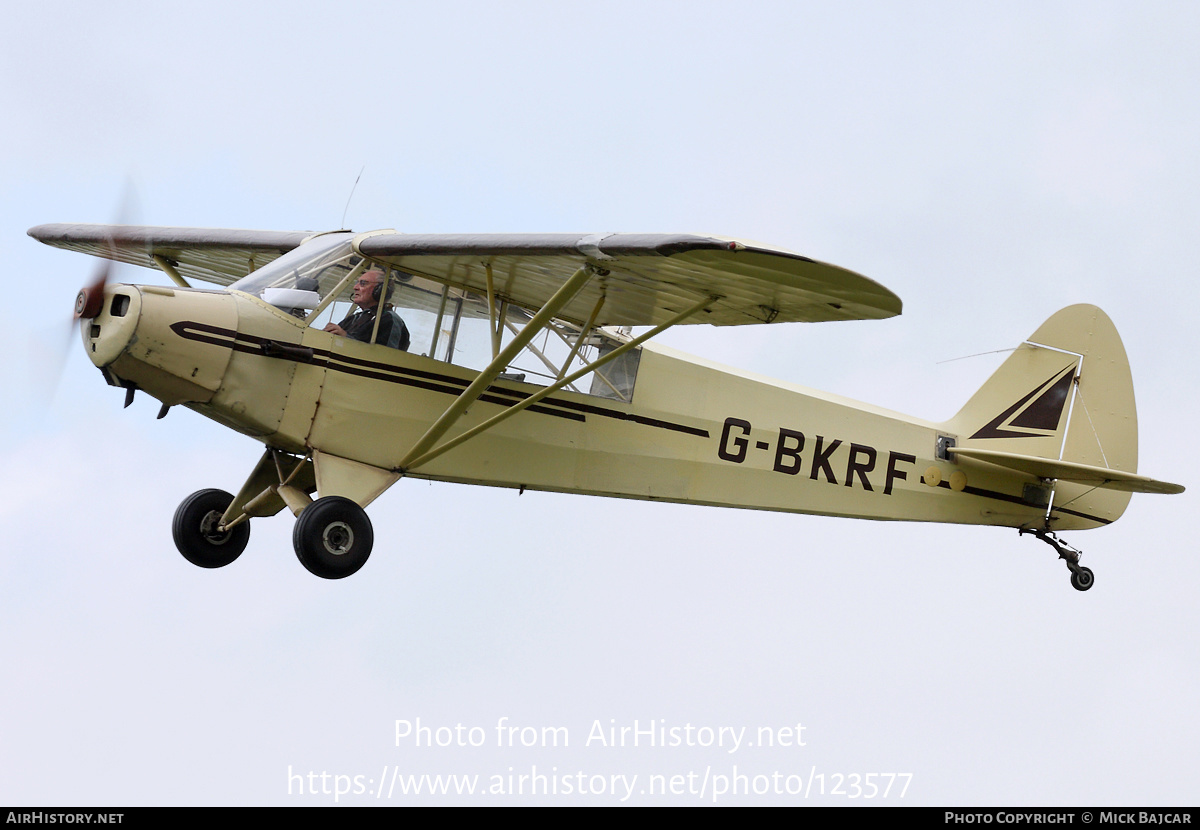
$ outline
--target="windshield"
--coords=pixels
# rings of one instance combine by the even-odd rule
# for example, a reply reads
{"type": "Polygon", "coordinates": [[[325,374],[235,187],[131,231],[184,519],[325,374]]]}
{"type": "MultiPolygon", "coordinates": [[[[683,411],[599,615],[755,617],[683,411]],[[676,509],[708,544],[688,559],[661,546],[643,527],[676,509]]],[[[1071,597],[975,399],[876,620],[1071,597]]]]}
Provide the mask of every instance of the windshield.
{"type": "Polygon", "coordinates": [[[245,292],[273,304],[269,289],[285,289],[317,293],[316,301],[307,307],[312,308],[332,290],[361,259],[354,253],[351,245],[354,233],[332,233],[319,236],[305,243],[231,285],[231,289],[245,292]]]}

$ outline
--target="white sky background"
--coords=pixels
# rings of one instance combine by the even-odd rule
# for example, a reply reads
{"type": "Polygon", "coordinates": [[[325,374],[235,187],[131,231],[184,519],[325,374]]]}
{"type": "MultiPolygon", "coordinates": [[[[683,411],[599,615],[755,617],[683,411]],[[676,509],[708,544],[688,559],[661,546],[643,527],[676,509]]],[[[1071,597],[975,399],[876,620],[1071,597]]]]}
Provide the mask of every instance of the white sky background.
{"type": "MultiPolygon", "coordinates": [[[[0,804],[329,804],[331,797],[288,795],[287,769],[378,778],[387,764],[418,773],[526,773],[651,775],[812,774],[912,772],[904,805],[1196,804],[1200,676],[1199,570],[1188,525],[1195,511],[1196,341],[1200,13],[1194,4],[798,4],[438,4],[438,10],[389,4],[208,4],[24,4],[8,9],[0,40],[0,250],[8,269],[0,526],[6,532],[0,563],[0,804]],[[885,322],[671,331],[664,342],[723,362],[929,418],[948,418],[1000,361],[994,356],[939,365],[937,361],[1016,345],[1060,306],[1092,301],[1113,316],[1133,364],[1142,437],[1140,472],[1191,487],[1183,497],[1136,496],[1120,524],[1070,536],[1098,577],[1091,593],[1076,593],[1049,547],[1006,530],[862,522],[402,482],[372,506],[376,551],[356,578],[326,583],[294,560],[288,516],[256,521],[248,551],[233,566],[209,573],[185,563],[170,542],[173,509],[193,489],[240,487],[262,448],[182,408],[155,422],[157,403],[142,395],[128,411],[74,345],[54,402],[38,403],[48,349],[65,339],[73,295],[95,267],[87,258],[38,245],[24,231],[46,221],[114,221],[126,178],[135,182],[136,223],[286,229],[336,228],[355,175],[365,166],[346,224],[414,231],[705,231],[756,238],[871,275],[904,298],[905,315],[885,322]],[[584,747],[593,721],[717,727],[805,726],[804,748],[584,747]],[[395,719],[487,728],[488,748],[395,747],[395,719]],[[569,749],[495,749],[495,723],[503,716],[515,725],[568,727],[569,749]]],[[[723,803],[863,803],[861,799],[749,795],[723,803]]],[[[535,797],[536,804],[617,803],[608,795],[535,797]]],[[[523,799],[480,796],[432,803],[517,803],[523,799]]],[[[636,796],[632,802],[693,804],[698,798],[636,796]]],[[[120,279],[165,282],[158,274],[127,268],[120,279]]]]}

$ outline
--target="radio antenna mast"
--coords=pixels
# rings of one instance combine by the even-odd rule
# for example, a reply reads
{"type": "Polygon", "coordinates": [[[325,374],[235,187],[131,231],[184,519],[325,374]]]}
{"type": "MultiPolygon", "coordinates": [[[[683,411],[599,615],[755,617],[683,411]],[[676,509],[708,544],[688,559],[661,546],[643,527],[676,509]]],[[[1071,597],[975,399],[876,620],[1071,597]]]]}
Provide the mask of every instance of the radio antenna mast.
{"type": "Polygon", "coordinates": [[[362,174],[365,169],[365,164],[361,169],[352,187],[351,192],[347,200],[340,225],[341,230],[346,230],[345,225],[345,220],[348,210],[349,205],[352,199],[362,174]]]}

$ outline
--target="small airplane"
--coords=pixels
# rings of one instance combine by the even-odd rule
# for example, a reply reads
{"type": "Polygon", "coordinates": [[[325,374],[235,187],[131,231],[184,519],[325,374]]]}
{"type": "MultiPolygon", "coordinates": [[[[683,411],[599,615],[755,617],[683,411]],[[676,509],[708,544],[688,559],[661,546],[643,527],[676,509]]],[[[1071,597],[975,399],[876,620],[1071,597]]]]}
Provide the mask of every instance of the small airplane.
{"type": "Polygon", "coordinates": [[[1097,307],[1076,304],[1054,314],[1011,354],[952,420],[931,422],[735,370],[647,342],[671,326],[704,323],[721,326],[888,318],[902,312],[899,297],[867,277],[784,250],[732,238],[681,234],[407,234],[391,231],[315,233],[52,223],[28,231],[45,244],[164,271],[172,286],[109,284],[109,263],[77,297],[75,311],[87,355],[110,385],[125,388],[127,407],[138,389],[162,402],[159,418],[180,404],[259,441],[267,448],[236,494],[205,488],[184,499],[173,518],[173,541],[188,562],[210,569],[231,564],[247,546],[251,521],[289,509],[296,517],[292,541],[301,564],[316,576],[337,580],[359,571],[372,552],[374,531],[364,508],[402,477],[548,491],[860,518],[1006,526],[1047,542],[1066,562],[1074,588],[1088,591],[1095,577],[1059,532],[1107,525],[1121,517],[1133,493],[1182,493],[1184,487],[1137,475],[1137,426],[1131,373],[1122,343],[1110,319],[1097,307]],[[340,320],[336,308],[351,301],[360,309],[340,320]]]}

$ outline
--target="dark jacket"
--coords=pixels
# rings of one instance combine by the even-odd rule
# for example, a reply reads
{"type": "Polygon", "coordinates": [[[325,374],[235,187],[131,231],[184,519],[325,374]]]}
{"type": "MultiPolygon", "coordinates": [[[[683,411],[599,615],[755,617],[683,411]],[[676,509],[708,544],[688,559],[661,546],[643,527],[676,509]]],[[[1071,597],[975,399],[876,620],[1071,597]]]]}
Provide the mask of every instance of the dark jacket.
{"type": "MultiPolygon", "coordinates": [[[[407,351],[410,344],[410,335],[404,322],[395,312],[387,309],[380,321],[376,343],[407,351]]],[[[348,337],[363,342],[369,342],[374,328],[376,314],[374,309],[363,309],[345,318],[339,325],[345,330],[348,337]]]]}

